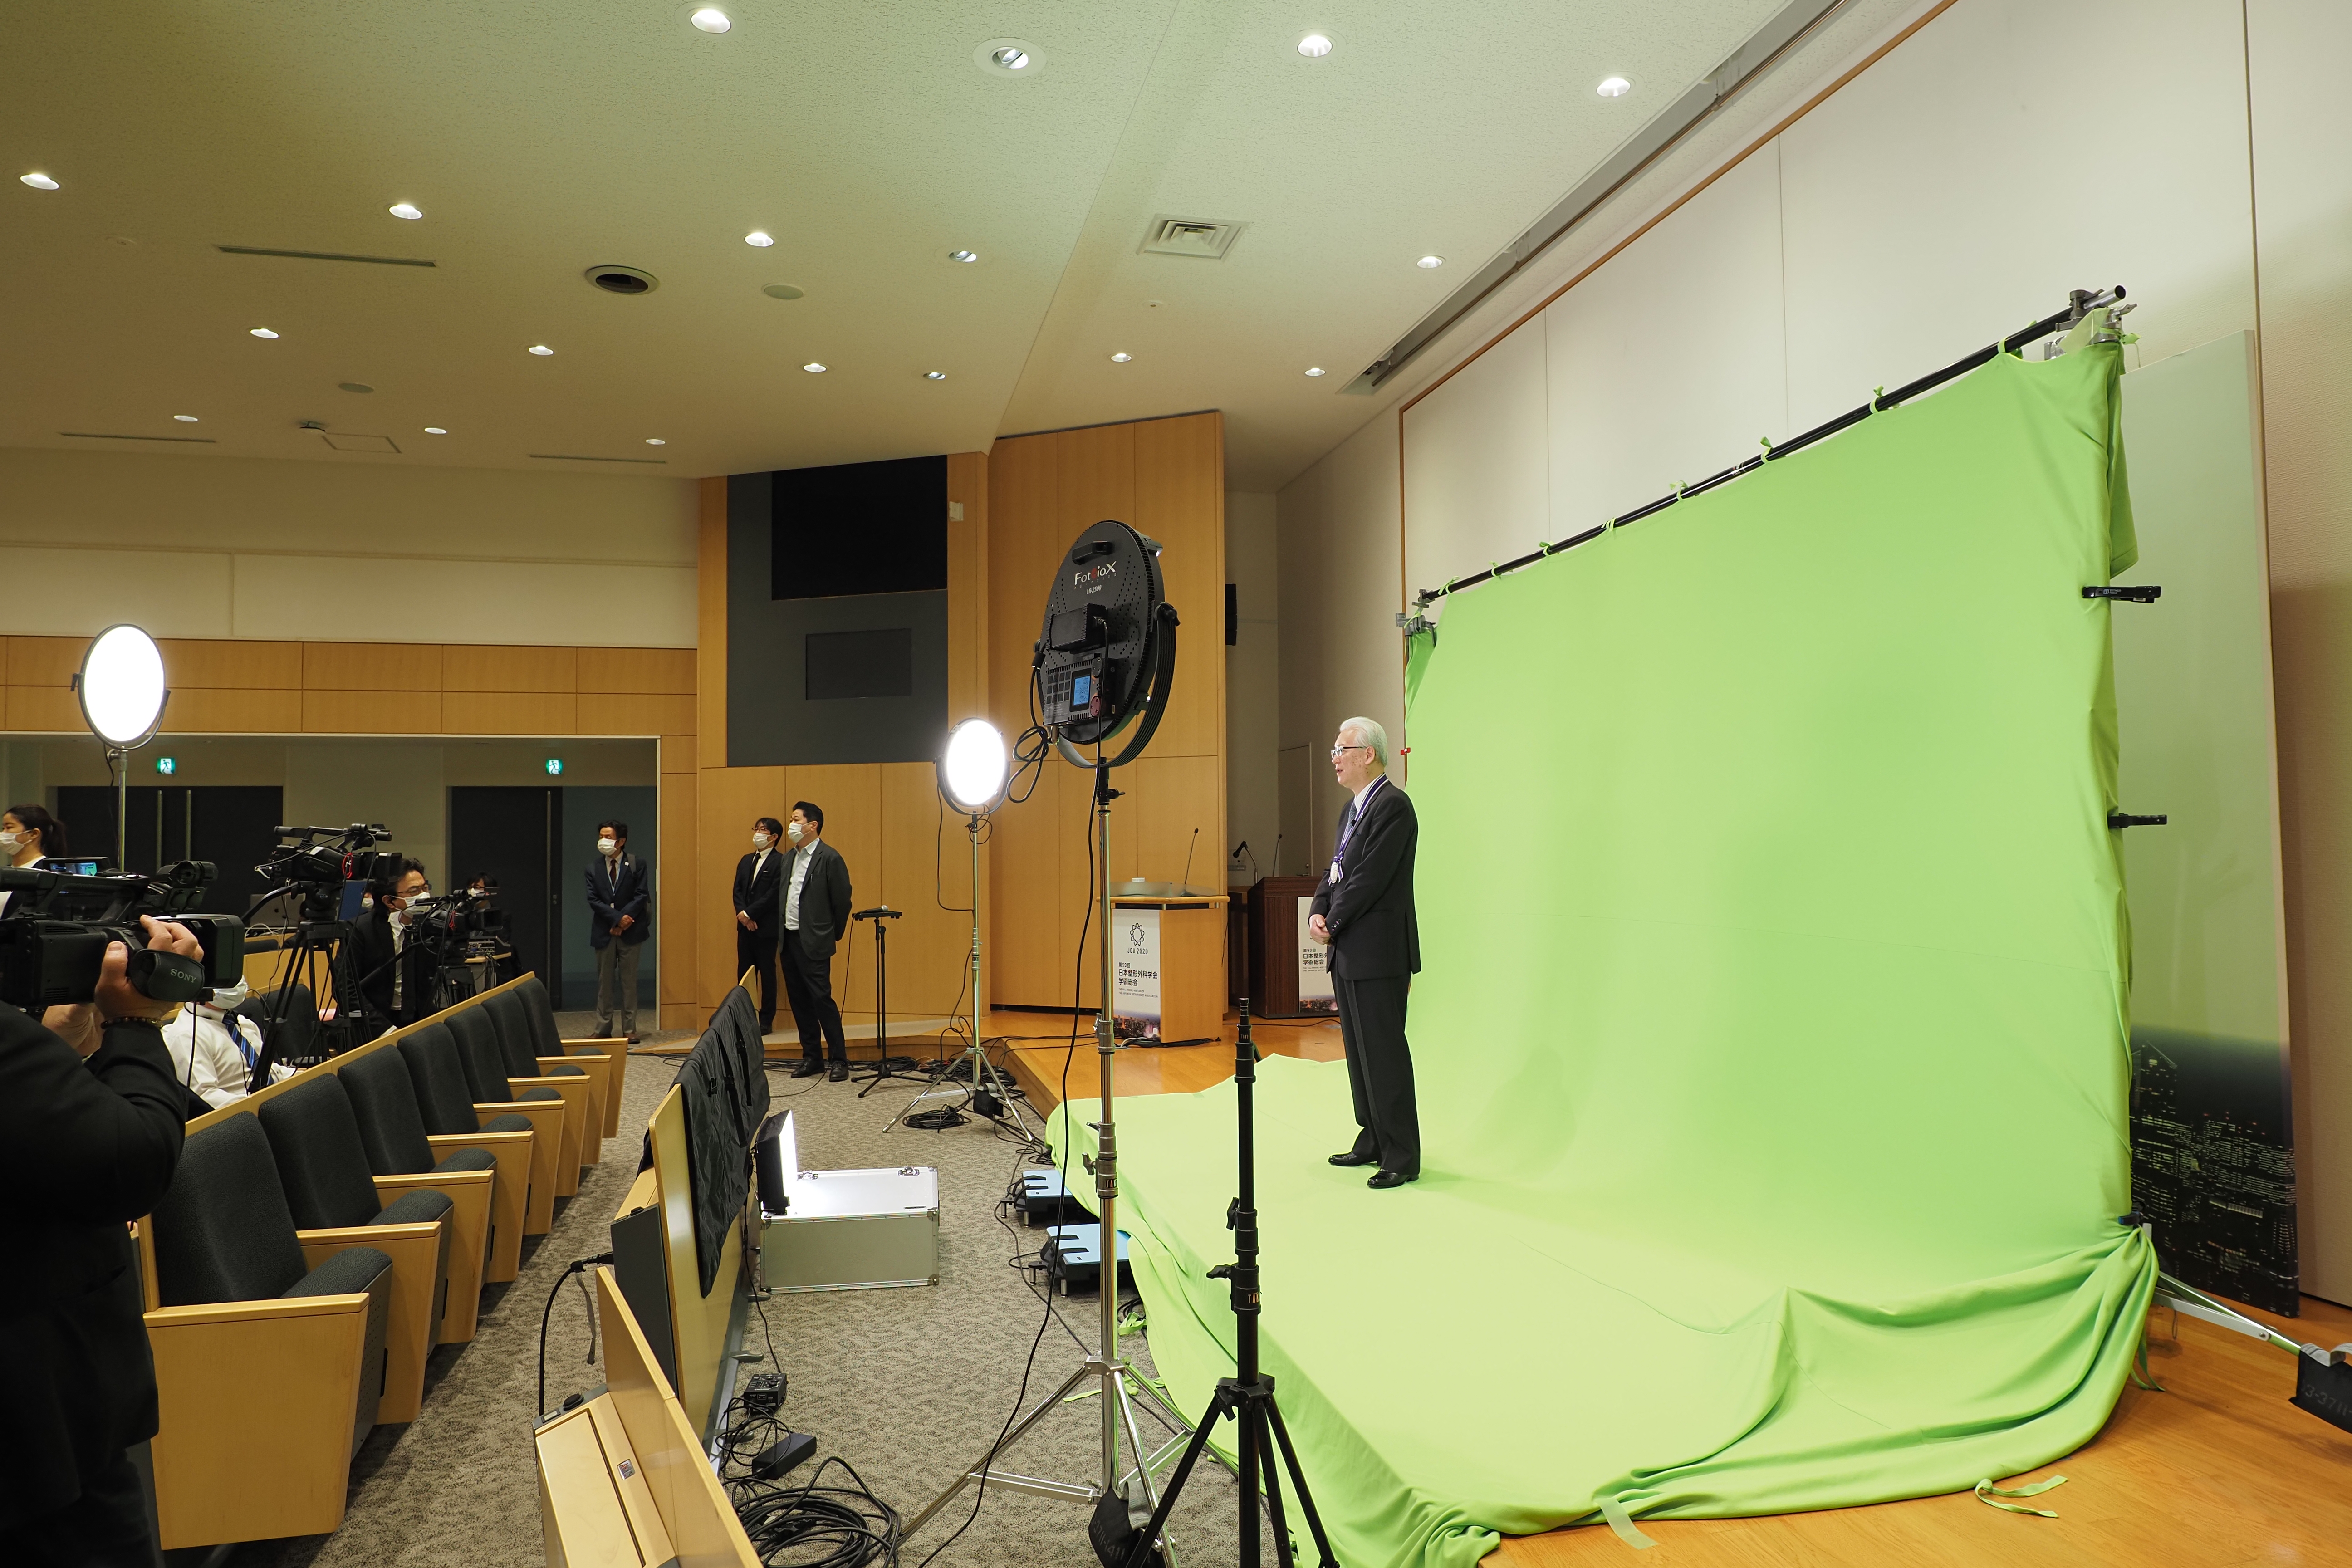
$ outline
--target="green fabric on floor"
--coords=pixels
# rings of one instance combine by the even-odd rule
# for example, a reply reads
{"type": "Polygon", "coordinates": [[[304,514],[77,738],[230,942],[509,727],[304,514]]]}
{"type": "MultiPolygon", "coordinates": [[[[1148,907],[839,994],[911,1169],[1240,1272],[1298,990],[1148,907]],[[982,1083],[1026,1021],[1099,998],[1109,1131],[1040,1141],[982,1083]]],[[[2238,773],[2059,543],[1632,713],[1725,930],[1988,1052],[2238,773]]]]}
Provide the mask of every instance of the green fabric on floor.
{"type": "MultiPolygon", "coordinates": [[[[1505,1534],[1596,1520],[1606,1498],[1639,1520],[1781,1512],[1966,1489],[2066,1455],[2100,1428],[2126,1377],[2155,1268],[2128,1208],[2126,936],[2111,809],[2116,753],[2106,605],[2079,591],[2106,581],[2117,511],[2114,347],[2032,364],[2005,356],[1949,387],[1717,490],[1450,600],[1411,709],[1423,963],[1410,1012],[1426,1163],[1418,1184],[1382,1194],[1323,1158],[1353,1136],[1343,1067],[1271,1059],[1259,1084],[1265,1361],[1345,1563],[1467,1566],[1505,1534]]],[[[1230,1365],[1233,1318],[1205,1268],[1230,1258],[1234,1089],[1121,1101],[1122,1218],[1158,1363],[1181,1405],[1197,1409],[1230,1365]]]]}

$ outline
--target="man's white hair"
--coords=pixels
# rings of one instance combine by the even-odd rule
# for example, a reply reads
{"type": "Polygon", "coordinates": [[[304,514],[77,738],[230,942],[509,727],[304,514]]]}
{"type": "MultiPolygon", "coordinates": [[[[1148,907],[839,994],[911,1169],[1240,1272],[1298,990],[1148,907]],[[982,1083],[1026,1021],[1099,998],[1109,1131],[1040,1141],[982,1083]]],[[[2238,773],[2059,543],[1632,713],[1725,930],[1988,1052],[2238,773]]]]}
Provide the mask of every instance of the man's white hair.
{"type": "Polygon", "coordinates": [[[1389,760],[1388,740],[1383,727],[1371,718],[1358,716],[1345,720],[1339,727],[1340,735],[1354,732],[1358,738],[1353,743],[1367,746],[1370,749],[1378,764],[1384,769],[1389,760]]]}

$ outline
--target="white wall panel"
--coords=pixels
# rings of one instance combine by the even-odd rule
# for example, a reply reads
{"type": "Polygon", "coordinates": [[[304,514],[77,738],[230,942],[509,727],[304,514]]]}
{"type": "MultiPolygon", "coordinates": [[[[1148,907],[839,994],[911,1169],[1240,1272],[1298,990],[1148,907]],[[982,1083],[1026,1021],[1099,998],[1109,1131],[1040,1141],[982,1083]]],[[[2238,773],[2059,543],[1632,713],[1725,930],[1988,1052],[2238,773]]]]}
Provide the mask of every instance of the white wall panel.
{"type": "Polygon", "coordinates": [[[1941,16],[1781,136],[1791,426],[1802,429],[1866,401],[1874,386],[1903,384],[2064,304],[2066,289],[2125,284],[2143,305],[2128,324],[2143,336],[2139,363],[2255,325],[2243,47],[2240,0],[1967,0],[1941,16]]]}
{"type": "Polygon", "coordinates": [[[1402,431],[1407,451],[1403,491],[1406,577],[1412,590],[1433,586],[1533,548],[1549,524],[1549,435],[1545,418],[1545,332],[1541,317],[1524,325],[1405,412],[1402,431]]]}
{"type": "Polygon", "coordinates": [[[236,557],[233,636],[256,638],[627,647],[692,647],[696,641],[696,571],[691,567],[608,568],[590,561],[577,564],[419,559],[248,555],[236,557]]]}
{"type": "Polygon", "coordinates": [[[215,638],[230,637],[231,563],[227,555],[159,551],[103,551],[11,544],[0,546],[0,634],[87,637],[116,622],[134,622],[158,637],[215,638]]]}
{"type": "MultiPolygon", "coordinates": [[[[1765,147],[1716,182],[1547,310],[1551,513],[1547,539],[1566,538],[1757,453],[1759,438],[1782,439],[1787,428],[1777,146],[1765,147]]],[[[1409,445],[1405,461],[1409,483],[1423,454],[1409,445]]]]}

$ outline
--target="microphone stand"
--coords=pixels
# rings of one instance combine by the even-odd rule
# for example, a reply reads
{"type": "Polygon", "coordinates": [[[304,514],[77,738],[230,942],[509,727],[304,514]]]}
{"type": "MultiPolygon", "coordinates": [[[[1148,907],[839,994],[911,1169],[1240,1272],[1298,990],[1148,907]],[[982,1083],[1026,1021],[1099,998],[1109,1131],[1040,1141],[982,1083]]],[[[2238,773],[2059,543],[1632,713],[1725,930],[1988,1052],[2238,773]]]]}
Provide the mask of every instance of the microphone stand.
{"type": "Polygon", "coordinates": [[[873,921],[877,975],[876,984],[877,1058],[871,1068],[871,1077],[858,1097],[862,1099],[884,1081],[895,1078],[914,1079],[914,1063],[911,1058],[894,1058],[889,1054],[887,1026],[887,921],[900,919],[904,912],[883,905],[852,913],[851,920],[873,921]]]}

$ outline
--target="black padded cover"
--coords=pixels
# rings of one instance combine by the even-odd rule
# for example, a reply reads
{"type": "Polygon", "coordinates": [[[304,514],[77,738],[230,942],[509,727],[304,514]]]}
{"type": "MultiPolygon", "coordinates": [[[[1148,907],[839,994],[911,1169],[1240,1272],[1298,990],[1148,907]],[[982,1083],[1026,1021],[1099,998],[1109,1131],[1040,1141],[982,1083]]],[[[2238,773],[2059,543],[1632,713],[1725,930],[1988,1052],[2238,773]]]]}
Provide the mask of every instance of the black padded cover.
{"type": "Polygon", "coordinates": [[[429,1189],[415,1189],[404,1193],[390,1205],[376,1212],[364,1223],[385,1226],[437,1222],[450,1213],[454,1205],[446,1194],[429,1189]]]}
{"type": "Polygon", "coordinates": [[[770,1088],[766,1074],[766,1055],[756,1006],[740,985],[730,990],[712,1016],[711,1029],[728,1042],[734,1051],[737,1094],[743,1142],[750,1142],[765,1119],[770,1102],[770,1088]]]}
{"type": "MultiPolygon", "coordinates": [[[[467,1149],[457,1152],[432,1167],[433,1173],[459,1173],[496,1169],[496,1157],[485,1149],[467,1149]]],[[[501,1121],[510,1120],[522,1121],[527,1130],[529,1124],[527,1119],[509,1113],[495,1120],[501,1121]]],[[[502,1131],[493,1126],[486,1131],[502,1131]]]]}
{"type": "Polygon", "coordinates": [[[530,1119],[519,1113],[499,1113],[486,1123],[480,1123],[479,1131],[492,1132],[530,1131],[535,1130],[530,1119]]]}
{"type": "MultiPolygon", "coordinates": [[[[532,1032],[533,1056],[552,1057],[563,1054],[561,1034],[547,990],[537,975],[528,974],[509,994],[521,999],[527,1022],[532,1032]]],[[[614,1047],[620,1049],[622,1043],[615,1040],[614,1047]]]]}
{"type": "MultiPolygon", "coordinates": [[[[431,1021],[404,1036],[395,1047],[410,1075],[419,1110],[427,1133],[438,1135],[470,1133],[485,1130],[473,1110],[475,1100],[455,1044],[444,1024],[431,1021]]],[[[529,1129],[529,1121],[508,1114],[497,1120],[521,1121],[523,1131],[529,1129]]],[[[503,1131],[495,1121],[488,1130],[503,1131]]]]}
{"type": "Polygon", "coordinates": [[[309,987],[297,983],[280,992],[275,990],[250,995],[234,1010],[237,1016],[253,1023],[266,1044],[276,1043],[278,1060],[297,1065],[317,1059],[316,1038],[319,1024],[316,1002],[309,987]],[[281,1005],[285,1013],[273,1042],[268,1022],[278,1016],[281,1005]]]}
{"type": "Polygon", "coordinates": [[[560,1048],[541,1053],[528,1015],[528,1005],[518,991],[494,993],[478,1005],[490,1016],[499,1043],[509,1076],[520,1078],[564,1075],[586,1076],[583,1068],[563,1066],[542,1068],[538,1057],[562,1055],[560,1048]]]}
{"type": "Polygon", "coordinates": [[[740,1219],[749,1194],[748,1140],[740,1131],[740,1098],[734,1086],[734,1052],[719,1036],[707,1032],[683,1065],[677,1083],[683,1096],[700,1294],[707,1297],[715,1282],[729,1229],[740,1219]]]}
{"type": "Polygon", "coordinates": [[[173,1306],[276,1299],[296,1286],[306,1273],[295,1224],[282,1191],[268,1136],[255,1116],[237,1115],[186,1138],[169,1189],[152,1215],[160,1304],[173,1306]]]}
{"type": "Polygon", "coordinates": [[[373,1173],[383,1175],[418,1173],[436,1167],[411,1074],[395,1047],[378,1049],[347,1062],[337,1075],[344,1088],[355,1118],[362,1148],[373,1173]]]}
{"type": "Polygon", "coordinates": [[[350,1100],[335,1074],[328,1073],[260,1103],[256,1115],[269,1142],[289,1208],[298,1230],[367,1225],[381,1206],[350,1100]]]}
{"type": "Polygon", "coordinates": [[[392,1264],[388,1255],[373,1247],[353,1246],[339,1251],[282,1292],[285,1299],[340,1294],[354,1294],[368,1290],[377,1279],[390,1270],[392,1264]]]}
{"type": "Polygon", "coordinates": [[[507,1080],[509,1075],[495,1026],[489,1015],[478,1006],[450,1011],[440,1019],[456,1047],[475,1103],[510,1101],[518,1098],[507,1080]]]}

